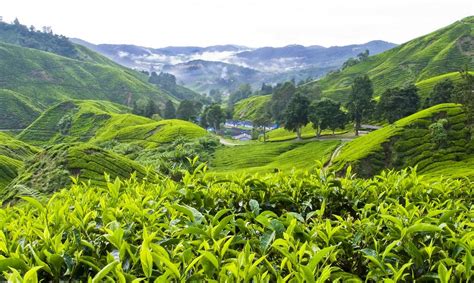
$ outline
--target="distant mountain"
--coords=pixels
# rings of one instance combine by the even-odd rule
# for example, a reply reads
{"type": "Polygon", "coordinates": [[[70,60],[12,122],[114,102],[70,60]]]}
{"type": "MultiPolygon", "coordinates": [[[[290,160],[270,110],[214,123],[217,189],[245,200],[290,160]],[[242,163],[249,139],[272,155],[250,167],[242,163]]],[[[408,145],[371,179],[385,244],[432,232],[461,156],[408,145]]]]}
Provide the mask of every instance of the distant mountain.
{"type": "Polygon", "coordinates": [[[252,84],[259,81],[263,80],[266,75],[254,69],[243,67],[237,65],[214,61],[196,60],[172,65],[165,65],[162,69],[163,72],[172,73],[178,78],[180,82],[199,92],[206,92],[211,89],[219,89],[230,90],[237,89],[241,83],[248,83],[252,84]]]}
{"type": "Polygon", "coordinates": [[[350,90],[350,86],[356,76],[367,74],[373,80],[375,94],[379,95],[387,88],[402,86],[409,83],[416,83],[420,85],[426,85],[426,81],[434,77],[443,78],[454,75],[449,73],[457,72],[467,64],[471,71],[474,67],[474,16],[470,16],[424,36],[417,38],[377,55],[368,57],[367,60],[328,75],[320,80],[309,83],[300,87],[308,91],[314,88],[322,89],[324,95],[340,101],[345,101],[350,90]]]}
{"type": "Polygon", "coordinates": [[[372,41],[364,44],[343,46],[324,47],[315,45],[306,47],[301,45],[291,45],[283,47],[274,47],[252,48],[235,45],[221,45],[205,47],[180,47],[150,48],[131,45],[123,45],[103,44],[95,45],[79,39],[71,39],[72,42],[86,46],[91,49],[102,54],[120,64],[137,69],[169,72],[176,76],[178,80],[196,91],[207,92],[212,88],[218,88],[228,92],[233,90],[242,83],[249,83],[257,87],[263,82],[272,83],[279,82],[283,79],[295,78],[297,80],[321,77],[329,71],[337,69],[349,58],[356,56],[367,49],[371,55],[380,53],[397,45],[382,41],[372,41]],[[232,78],[222,80],[221,75],[232,70],[232,78]]]}

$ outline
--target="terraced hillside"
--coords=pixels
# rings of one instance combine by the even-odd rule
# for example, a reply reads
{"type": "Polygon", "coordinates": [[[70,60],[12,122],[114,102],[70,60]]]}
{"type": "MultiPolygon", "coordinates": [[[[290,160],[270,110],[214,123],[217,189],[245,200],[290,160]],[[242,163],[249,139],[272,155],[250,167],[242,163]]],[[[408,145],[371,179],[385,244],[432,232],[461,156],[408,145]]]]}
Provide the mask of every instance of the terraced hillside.
{"type": "MultiPolygon", "coordinates": [[[[105,125],[110,120],[129,111],[129,109],[121,105],[112,103],[107,101],[78,100],[74,101],[66,101],[57,104],[47,110],[27,128],[19,134],[19,139],[35,145],[41,145],[65,142],[87,141],[93,137],[99,129],[105,125]]],[[[153,120],[136,116],[134,123],[144,122],[143,121],[149,122],[153,120]]],[[[124,119],[119,119],[122,123],[124,119]]]]}
{"type": "Polygon", "coordinates": [[[410,166],[417,166],[420,173],[427,175],[445,175],[453,177],[474,177],[474,142],[466,125],[466,116],[460,106],[455,104],[440,104],[399,120],[393,124],[356,139],[345,145],[334,161],[333,165],[335,169],[344,172],[350,164],[353,171],[362,177],[372,176],[387,168],[401,169],[410,166]],[[441,123],[442,118],[446,120],[440,135],[435,134],[429,126],[436,122],[441,123]]]}
{"type": "Polygon", "coordinates": [[[251,121],[257,118],[257,114],[263,113],[265,107],[270,100],[272,95],[265,95],[263,96],[254,96],[238,101],[234,106],[234,111],[233,118],[237,120],[244,120],[251,121]]]}
{"type": "Polygon", "coordinates": [[[176,119],[172,119],[170,120],[164,120],[157,122],[146,123],[137,125],[132,125],[125,127],[114,127],[110,125],[106,125],[92,141],[96,143],[101,143],[112,140],[124,143],[139,145],[143,147],[155,147],[165,143],[169,143],[179,138],[190,139],[203,137],[208,135],[207,131],[193,123],[176,119]]]}
{"type": "Polygon", "coordinates": [[[319,81],[312,82],[302,86],[303,90],[310,91],[314,88],[320,87],[324,95],[340,101],[345,101],[351,84],[356,76],[368,74],[373,82],[376,95],[380,94],[387,88],[402,86],[408,83],[414,83],[429,79],[433,77],[457,71],[467,63],[472,71],[474,67],[474,15],[463,19],[427,35],[415,39],[377,55],[371,56],[366,60],[341,71],[332,73],[319,81]]]}
{"type": "MultiPolygon", "coordinates": [[[[104,63],[99,63],[73,59],[34,49],[26,48],[0,42],[0,91],[1,102],[0,107],[0,113],[9,119],[0,119],[0,128],[17,128],[24,127],[32,118],[36,118],[40,112],[59,102],[72,99],[84,99],[105,100],[130,106],[140,98],[148,98],[152,99],[161,106],[169,99],[176,101],[174,97],[161,91],[155,86],[147,82],[148,76],[120,66],[104,58],[104,63]],[[17,124],[14,117],[22,117],[17,124]]],[[[91,51],[81,47],[82,54],[91,58],[95,61],[99,61],[101,55],[95,54],[91,51]]]]}
{"type": "Polygon", "coordinates": [[[339,144],[339,141],[331,140],[329,141],[293,142],[266,143],[228,147],[224,147],[217,149],[210,163],[210,171],[220,173],[248,173],[265,172],[284,171],[288,173],[293,169],[300,170],[309,170],[315,167],[318,160],[324,163],[328,160],[331,154],[339,144]]]}
{"type": "Polygon", "coordinates": [[[112,180],[117,177],[124,178],[129,178],[134,171],[139,179],[147,178],[152,183],[157,173],[147,171],[144,167],[133,161],[114,153],[106,151],[88,144],[75,144],[60,144],[47,148],[25,164],[24,168],[20,173],[7,187],[0,191],[0,201],[9,199],[19,196],[38,196],[49,194],[55,191],[70,185],[72,181],[70,175],[99,186],[104,186],[106,181],[103,174],[108,174],[112,180]]]}
{"type": "Polygon", "coordinates": [[[101,143],[114,140],[118,142],[142,145],[144,147],[151,147],[170,142],[178,138],[195,138],[207,135],[206,130],[192,123],[180,120],[164,120],[158,122],[148,118],[127,113],[129,109],[120,105],[105,101],[78,100],[76,101],[67,101],[57,104],[46,111],[26,129],[20,133],[19,139],[32,144],[45,146],[60,143],[82,142],[101,143]]]}
{"type": "Polygon", "coordinates": [[[0,132],[0,191],[12,181],[18,174],[18,170],[23,166],[23,162],[31,157],[39,150],[6,134],[0,132]]]}

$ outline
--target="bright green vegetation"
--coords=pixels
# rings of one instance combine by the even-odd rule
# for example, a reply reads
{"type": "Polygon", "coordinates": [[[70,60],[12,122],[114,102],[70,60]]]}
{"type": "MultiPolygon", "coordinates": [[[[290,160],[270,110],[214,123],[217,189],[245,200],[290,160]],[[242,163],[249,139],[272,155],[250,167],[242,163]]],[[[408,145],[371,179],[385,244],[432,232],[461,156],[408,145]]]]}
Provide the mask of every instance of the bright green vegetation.
{"type": "MultiPolygon", "coordinates": [[[[461,81],[461,77],[459,72],[452,72],[450,73],[449,73],[437,76],[421,81],[420,81],[415,84],[418,90],[418,95],[419,93],[420,97],[425,98],[429,96],[435,85],[445,79],[450,79],[455,85],[461,81]]],[[[474,75],[474,72],[470,72],[471,75],[474,75]]]]}
{"type": "MultiPolygon", "coordinates": [[[[287,130],[283,128],[278,128],[269,132],[268,133],[268,140],[271,141],[282,141],[286,140],[295,139],[296,137],[296,133],[287,130]]],[[[301,129],[302,138],[304,139],[317,137],[316,136],[315,129],[314,130],[311,123],[309,123],[301,129]]],[[[332,131],[328,130],[323,130],[321,135],[332,135],[332,131]]],[[[335,131],[335,135],[336,134],[346,133],[348,131],[345,130],[341,131],[335,131]]]]}
{"type": "Polygon", "coordinates": [[[264,113],[266,105],[267,105],[271,98],[271,95],[265,95],[261,96],[252,96],[248,98],[239,101],[234,105],[234,109],[233,118],[239,120],[244,120],[253,121],[259,114],[264,113]]]}
{"type": "Polygon", "coordinates": [[[28,98],[18,93],[8,90],[0,89],[0,129],[21,129],[27,127],[34,119],[40,115],[41,110],[35,106],[31,104],[28,98]]]}
{"type": "MultiPolygon", "coordinates": [[[[47,110],[27,128],[19,135],[20,139],[31,144],[40,145],[51,144],[64,142],[87,141],[96,135],[97,131],[116,116],[120,116],[128,111],[126,107],[106,101],[79,100],[77,101],[65,101],[53,106],[47,110]]],[[[145,120],[149,122],[152,120],[136,116],[136,120],[140,121],[145,120]]],[[[123,119],[118,118],[119,121],[123,123],[123,119]]],[[[124,116],[129,117],[130,115],[124,116]]]]}
{"type": "Polygon", "coordinates": [[[46,281],[101,281],[129,282],[135,279],[182,282],[212,281],[229,282],[368,282],[426,281],[453,282],[470,282],[473,277],[472,205],[474,184],[467,181],[444,179],[429,181],[409,171],[393,172],[367,180],[336,177],[321,170],[302,176],[275,174],[247,177],[240,177],[218,182],[201,177],[200,170],[185,175],[183,183],[176,183],[167,178],[159,178],[154,185],[135,180],[109,182],[105,187],[83,184],[75,184],[55,194],[48,200],[27,198],[13,206],[0,209],[0,280],[16,281],[40,278],[46,281]]]}
{"type": "Polygon", "coordinates": [[[18,170],[22,167],[24,160],[31,158],[34,154],[38,152],[38,149],[28,145],[6,134],[0,132],[0,191],[10,183],[18,174],[18,170]]]}
{"type": "MultiPolygon", "coordinates": [[[[151,98],[161,107],[169,98],[175,102],[174,98],[162,92],[155,86],[147,82],[147,76],[113,63],[107,63],[107,58],[99,63],[72,59],[33,49],[25,48],[4,43],[0,43],[0,93],[1,100],[0,113],[8,117],[22,117],[16,124],[12,118],[0,120],[0,128],[19,128],[24,126],[39,115],[39,111],[43,111],[52,105],[62,101],[74,99],[88,99],[112,101],[119,104],[131,106],[133,102],[141,98],[151,98]]],[[[102,57],[84,48],[83,54],[93,57],[102,57]]]]}
{"type": "Polygon", "coordinates": [[[387,168],[399,169],[417,165],[420,173],[433,175],[437,172],[451,177],[474,177],[474,171],[472,165],[474,161],[473,155],[474,145],[473,141],[470,137],[468,128],[466,126],[466,116],[459,105],[453,104],[440,104],[402,119],[381,129],[356,139],[344,146],[341,152],[334,161],[334,165],[337,170],[345,170],[349,164],[358,175],[363,177],[372,176],[387,168]],[[446,119],[448,123],[445,127],[446,135],[445,145],[441,146],[436,143],[428,127],[440,119],[446,119]]]}
{"type": "Polygon", "coordinates": [[[373,82],[375,95],[380,95],[386,88],[400,87],[410,83],[416,83],[437,76],[457,71],[466,64],[470,65],[470,69],[474,69],[474,63],[472,59],[474,47],[474,15],[456,22],[446,27],[424,36],[415,39],[382,53],[369,57],[364,61],[338,72],[333,73],[320,80],[301,86],[302,91],[320,88],[324,95],[339,101],[347,101],[347,96],[350,90],[350,86],[356,76],[368,74],[373,82]]]}
{"type": "Polygon", "coordinates": [[[193,123],[186,121],[174,119],[138,125],[132,125],[120,128],[109,127],[100,132],[96,138],[91,141],[98,143],[114,140],[123,143],[135,144],[144,147],[155,147],[161,144],[169,143],[180,138],[190,139],[203,137],[208,135],[207,131],[193,123]]]}
{"type": "Polygon", "coordinates": [[[23,168],[18,175],[7,187],[0,191],[0,200],[7,200],[19,196],[30,196],[39,197],[43,195],[48,195],[57,190],[68,186],[71,182],[70,175],[86,182],[90,182],[95,185],[105,185],[104,174],[109,174],[113,179],[114,177],[129,178],[133,172],[141,179],[148,176],[151,183],[154,179],[155,173],[149,173],[144,167],[133,161],[114,153],[86,144],[60,144],[48,148],[36,155],[31,159],[26,162],[23,168]]]}
{"type": "Polygon", "coordinates": [[[293,169],[302,171],[311,169],[316,166],[318,161],[326,162],[340,141],[332,141],[296,142],[263,143],[230,147],[223,147],[216,150],[214,157],[210,162],[210,168],[211,172],[228,173],[237,173],[284,171],[288,173],[293,169]]]}

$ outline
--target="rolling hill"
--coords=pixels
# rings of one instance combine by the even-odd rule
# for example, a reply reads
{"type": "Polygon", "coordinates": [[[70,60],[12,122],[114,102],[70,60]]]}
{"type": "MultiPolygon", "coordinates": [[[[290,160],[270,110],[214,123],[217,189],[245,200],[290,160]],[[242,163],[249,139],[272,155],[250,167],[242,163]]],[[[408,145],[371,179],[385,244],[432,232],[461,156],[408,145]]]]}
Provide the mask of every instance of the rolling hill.
{"type": "Polygon", "coordinates": [[[104,174],[108,174],[113,181],[116,177],[125,178],[129,178],[134,173],[140,180],[146,177],[152,183],[157,174],[152,171],[148,172],[144,167],[135,162],[117,154],[113,153],[85,143],[81,144],[76,143],[74,144],[60,144],[52,146],[48,148],[36,155],[26,163],[16,178],[11,181],[4,189],[0,188],[0,201],[10,200],[15,197],[22,196],[30,196],[39,197],[50,194],[58,190],[68,186],[72,183],[71,176],[96,185],[103,186],[107,183],[104,174]]]}
{"type": "Polygon", "coordinates": [[[474,66],[474,16],[470,16],[424,36],[417,38],[375,56],[371,56],[366,60],[343,70],[331,73],[320,80],[305,84],[300,88],[304,91],[310,91],[316,87],[320,87],[324,95],[340,101],[345,101],[353,80],[356,76],[367,74],[373,80],[375,94],[379,95],[387,88],[402,86],[409,83],[416,83],[441,75],[458,71],[467,63],[471,70],[474,66]]]}
{"type": "Polygon", "coordinates": [[[471,137],[466,122],[466,116],[459,104],[441,104],[436,106],[423,110],[376,131],[360,137],[346,144],[342,149],[340,153],[333,161],[333,167],[337,170],[343,172],[351,165],[352,171],[361,177],[371,177],[385,169],[399,169],[417,166],[420,174],[435,176],[440,175],[455,177],[474,177],[474,141],[471,137]],[[447,123],[443,126],[446,135],[441,146],[429,126],[441,119],[445,119],[447,123]]]}
{"type": "Polygon", "coordinates": [[[30,158],[39,151],[39,150],[6,134],[0,132],[0,190],[10,183],[18,174],[19,169],[23,166],[24,161],[30,158]]]}
{"type": "Polygon", "coordinates": [[[262,96],[252,96],[248,98],[238,101],[234,106],[233,118],[237,120],[245,120],[252,121],[256,118],[258,114],[263,113],[265,107],[270,100],[272,95],[264,95],[262,96]]]}
{"type": "MultiPolygon", "coordinates": [[[[34,49],[26,48],[4,43],[0,43],[0,93],[2,102],[0,106],[0,113],[7,118],[0,120],[0,129],[9,128],[21,128],[25,126],[50,106],[61,101],[73,99],[83,99],[106,100],[125,105],[131,106],[133,102],[141,98],[149,98],[154,100],[157,104],[162,105],[169,99],[176,101],[175,98],[161,91],[156,87],[147,82],[147,76],[110,62],[112,64],[101,64],[73,59],[34,49]]],[[[95,57],[101,57],[98,53],[95,57]]]]}
{"type": "Polygon", "coordinates": [[[129,109],[121,105],[105,101],[83,100],[76,100],[62,102],[53,106],[47,110],[27,128],[18,135],[18,139],[35,145],[46,146],[61,143],[82,142],[101,143],[114,140],[122,143],[139,144],[145,147],[151,147],[170,142],[179,137],[190,138],[201,137],[207,135],[206,130],[190,122],[179,120],[164,120],[158,122],[148,118],[127,113],[129,109]]]}

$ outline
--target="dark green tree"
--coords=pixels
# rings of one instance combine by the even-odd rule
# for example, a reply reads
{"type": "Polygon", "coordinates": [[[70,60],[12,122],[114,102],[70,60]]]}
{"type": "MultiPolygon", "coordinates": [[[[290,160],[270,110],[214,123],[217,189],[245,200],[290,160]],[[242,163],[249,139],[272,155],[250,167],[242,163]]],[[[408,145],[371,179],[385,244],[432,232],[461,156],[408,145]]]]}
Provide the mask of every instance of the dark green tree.
{"type": "Polygon", "coordinates": [[[218,104],[212,104],[207,110],[206,112],[205,119],[207,123],[213,127],[216,131],[220,130],[220,124],[224,123],[225,121],[225,114],[220,105],[218,104]]]}
{"type": "Polygon", "coordinates": [[[370,79],[367,75],[356,77],[352,85],[352,89],[349,97],[349,101],[347,105],[347,109],[349,110],[349,116],[355,124],[355,135],[358,136],[361,123],[365,116],[369,114],[373,105],[372,101],[373,93],[373,88],[372,83],[370,79]]]}
{"type": "Polygon", "coordinates": [[[417,93],[417,89],[414,85],[410,85],[404,88],[394,88],[388,89],[381,95],[380,100],[377,106],[378,110],[382,117],[383,117],[389,121],[390,124],[402,118],[412,114],[418,111],[420,103],[419,97],[417,93]]]}
{"type": "Polygon", "coordinates": [[[313,125],[313,127],[316,131],[316,136],[320,138],[321,131],[326,129],[330,129],[334,132],[337,128],[344,128],[346,121],[346,115],[341,109],[341,105],[338,103],[330,99],[324,99],[311,104],[309,114],[309,120],[313,125]]]}
{"type": "Polygon", "coordinates": [[[284,119],[284,112],[288,105],[290,101],[296,93],[296,89],[294,85],[290,81],[285,83],[277,86],[274,90],[270,103],[269,102],[270,108],[270,112],[273,118],[277,124],[281,124],[284,119]]]}
{"type": "Polygon", "coordinates": [[[218,104],[221,104],[222,102],[222,96],[223,96],[222,92],[218,89],[211,89],[209,93],[209,95],[212,100],[213,101],[218,104]]]}
{"type": "Polygon", "coordinates": [[[263,136],[263,140],[265,143],[267,139],[266,130],[266,129],[272,126],[272,117],[270,113],[266,111],[262,112],[264,113],[261,113],[252,121],[253,125],[254,128],[262,132],[263,136]]]}
{"type": "Polygon", "coordinates": [[[291,131],[296,132],[297,136],[297,139],[301,140],[301,128],[310,122],[308,118],[310,102],[308,98],[298,93],[290,100],[290,101],[284,113],[284,128],[291,131]]]}
{"type": "Polygon", "coordinates": [[[455,91],[455,98],[456,102],[462,104],[467,116],[468,120],[469,127],[472,132],[472,126],[474,123],[474,76],[470,73],[467,64],[464,69],[460,71],[461,81],[457,85],[455,91]]]}
{"type": "Polygon", "coordinates": [[[179,119],[188,121],[192,121],[196,118],[197,114],[197,111],[196,111],[194,102],[189,100],[183,100],[179,105],[177,110],[176,113],[176,117],[179,119]]]}
{"type": "Polygon", "coordinates": [[[439,82],[434,86],[432,91],[429,96],[425,102],[425,107],[430,107],[438,104],[452,102],[454,94],[455,88],[454,83],[449,78],[443,80],[439,82]]]}
{"type": "Polygon", "coordinates": [[[166,119],[172,119],[176,118],[176,110],[172,101],[170,100],[168,100],[165,104],[165,106],[163,114],[163,118],[166,119]]]}

